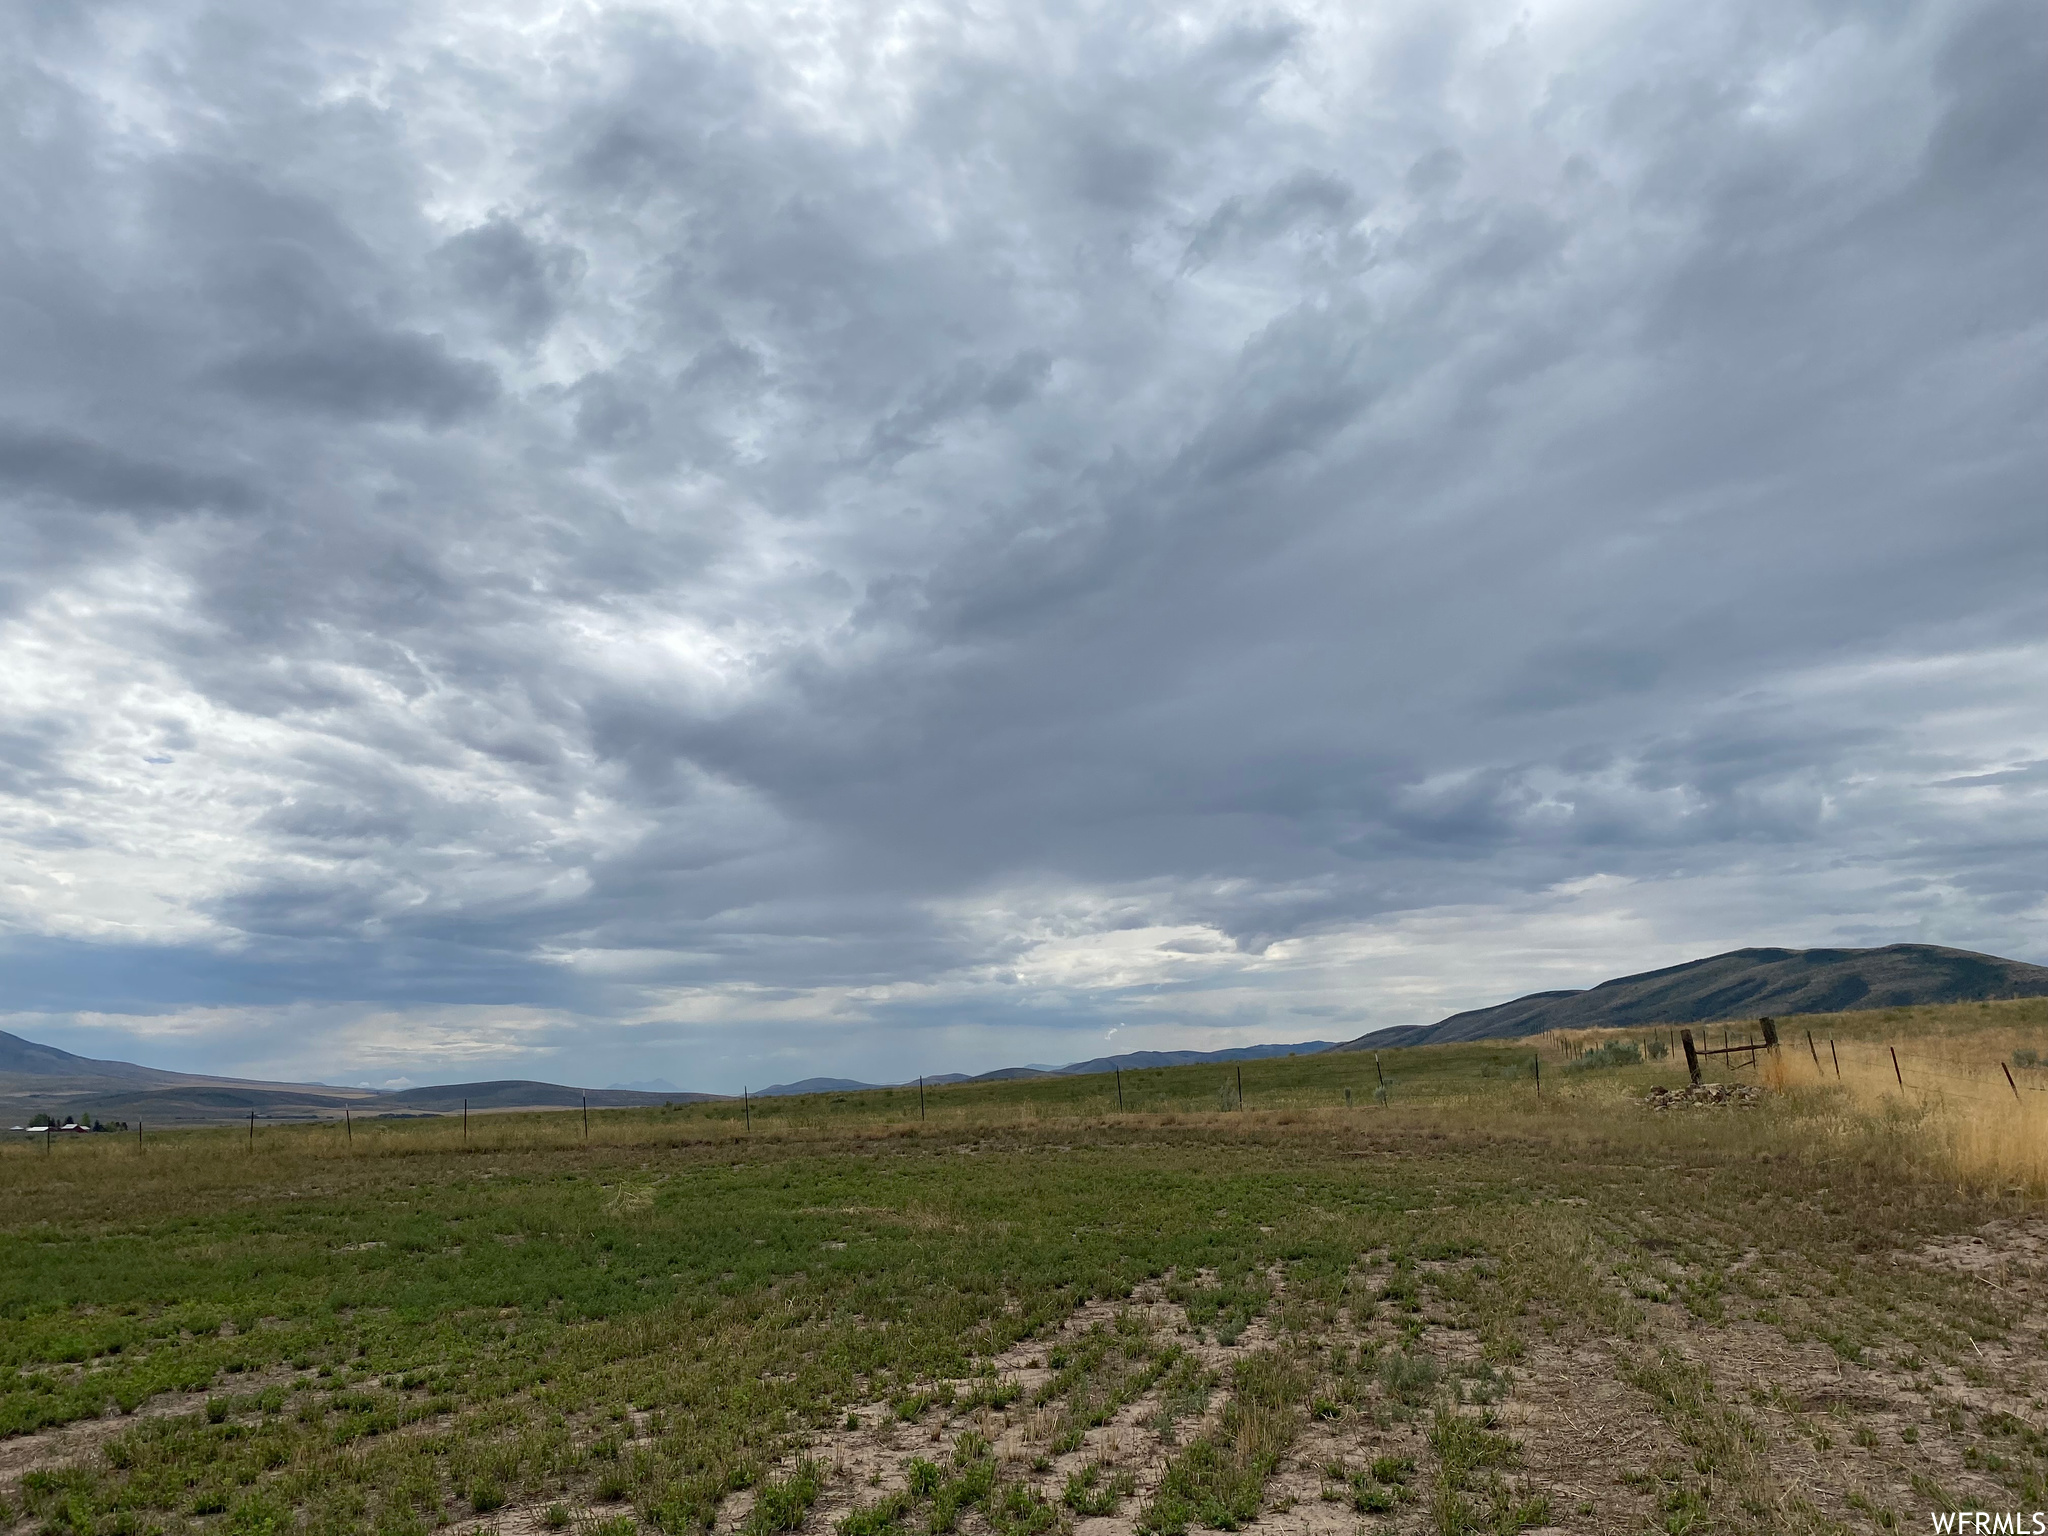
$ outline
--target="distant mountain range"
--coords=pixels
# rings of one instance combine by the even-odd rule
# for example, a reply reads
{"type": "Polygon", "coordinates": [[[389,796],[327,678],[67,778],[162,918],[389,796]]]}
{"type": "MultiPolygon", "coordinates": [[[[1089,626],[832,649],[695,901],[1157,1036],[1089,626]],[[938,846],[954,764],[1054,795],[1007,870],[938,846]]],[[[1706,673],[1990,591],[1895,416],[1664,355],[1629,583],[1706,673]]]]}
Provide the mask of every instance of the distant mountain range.
{"type": "Polygon", "coordinates": [[[1751,948],[1608,981],[1590,989],[1538,992],[1492,1007],[1459,1013],[1430,1026],[1399,1027],[1366,1034],[1338,1049],[1381,1048],[1531,1035],[1553,1030],[1703,1022],[1741,1017],[1795,1015],[2048,994],[2048,967],[1939,946],[1899,944],[1873,949],[1806,949],[1751,948]]]}
{"type": "MultiPolygon", "coordinates": [[[[121,1061],[86,1058],[0,1031],[0,1124],[23,1124],[36,1113],[69,1113],[162,1126],[220,1122],[255,1115],[263,1120],[310,1120],[353,1115],[456,1113],[466,1105],[473,1110],[579,1107],[586,1090],[535,1081],[501,1080],[382,1091],[317,1084],[269,1082],[174,1072],[121,1061]]],[[[719,1095],[594,1089],[587,1092],[591,1107],[615,1107],[706,1100],[719,1095]]]]}
{"type": "MultiPolygon", "coordinates": [[[[956,1073],[929,1075],[921,1079],[927,1087],[1056,1076],[1081,1075],[1212,1062],[1241,1061],[1307,1054],[1345,1048],[1324,1040],[1292,1044],[1260,1045],[1211,1051],[1140,1051],[1095,1058],[1058,1067],[1039,1065],[1001,1068],[975,1075],[956,1073]]],[[[846,1079],[818,1077],[756,1090],[756,1097],[786,1096],[810,1093],[862,1091],[885,1087],[916,1086],[916,1078],[905,1084],[875,1084],[846,1079]]]]}
{"type": "MultiPolygon", "coordinates": [[[[1540,992],[1426,1025],[1385,1028],[1340,1044],[1316,1041],[1203,1051],[1134,1051],[1051,1067],[1035,1064],[970,1075],[951,1073],[924,1078],[927,1087],[1211,1063],[1529,1035],[1551,1030],[1697,1022],[2048,994],[2048,967],[1938,946],[1902,944],[1875,949],[1746,949],[1610,981],[1589,989],[1540,992]]],[[[76,1055],[0,1031],[0,1122],[23,1123],[35,1113],[71,1113],[169,1126],[243,1118],[306,1120],[341,1116],[433,1114],[522,1108],[630,1107],[727,1097],[644,1085],[590,1090],[531,1080],[498,1080],[381,1091],[316,1084],[273,1083],[175,1072],[76,1055]]],[[[885,1086],[843,1078],[813,1077],[755,1091],[758,1097],[862,1091],[885,1086]]]]}

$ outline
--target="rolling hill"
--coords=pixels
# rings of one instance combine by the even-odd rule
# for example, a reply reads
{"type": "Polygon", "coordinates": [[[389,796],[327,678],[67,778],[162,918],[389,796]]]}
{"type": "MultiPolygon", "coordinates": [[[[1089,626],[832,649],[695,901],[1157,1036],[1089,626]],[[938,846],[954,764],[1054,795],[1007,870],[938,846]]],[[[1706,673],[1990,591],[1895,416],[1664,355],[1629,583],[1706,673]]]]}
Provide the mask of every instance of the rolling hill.
{"type": "Polygon", "coordinates": [[[1497,1005],[1453,1015],[1432,1026],[1377,1031],[1335,1048],[1345,1050],[1522,1036],[1551,1030],[1703,1022],[1761,1015],[1793,1015],[2048,994],[2048,967],[1933,945],[1898,944],[1872,949],[1807,949],[1749,948],[1602,983],[1590,989],[1538,992],[1497,1005]]]}

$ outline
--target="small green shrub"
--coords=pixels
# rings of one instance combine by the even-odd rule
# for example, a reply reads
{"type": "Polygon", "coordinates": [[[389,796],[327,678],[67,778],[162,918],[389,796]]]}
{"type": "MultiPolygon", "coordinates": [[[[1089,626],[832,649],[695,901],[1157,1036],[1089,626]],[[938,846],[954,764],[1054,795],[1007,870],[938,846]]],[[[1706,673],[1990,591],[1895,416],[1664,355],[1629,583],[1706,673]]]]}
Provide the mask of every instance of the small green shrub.
{"type": "Polygon", "coordinates": [[[1121,1470],[1104,1477],[1105,1469],[1100,1462],[1093,1462],[1068,1476],[1062,1501],[1079,1516],[1104,1516],[1116,1513],[1123,1500],[1135,1493],[1135,1477],[1129,1470],[1121,1470]]]}
{"type": "Polygon", "coordinates": [[[771,1536],[776,1533],[796,1530],[819,1495],[822,1485],[821,1467],[814,1459],[804,1458],[797,1463],[785,1478],[763,1481],[743,1529],[747,1536],[771,1536]]]}
{"type": "Polygon", "coordinates": [[[835,1527],[838,1536],[896,1536],[902,1529],[901,1522],[911,1509],[913,1501],[907,1493],[895,1493],[868,1505],[858,1507],[842,1518],[835,1527]]]}
{"type": "Polygon", "coordinates": [[[1614,1040],[1588,1051],[1566,1064],[1564,1070],[1573,1073],[1640,1065],[1644,1058],[1643,1048],[1634,1041],[1614,1040]]]}
{"type": "Polygon", "coordinates": [[[1429,1355],[1389,1354],[1381,1360],[1379,1373],[1381,1385],[1390,1399],[1404,1409],[1417,1409],[1427,1404],[1436,1390],[1440,1374],[1437,1362],[1429,1355]]]}

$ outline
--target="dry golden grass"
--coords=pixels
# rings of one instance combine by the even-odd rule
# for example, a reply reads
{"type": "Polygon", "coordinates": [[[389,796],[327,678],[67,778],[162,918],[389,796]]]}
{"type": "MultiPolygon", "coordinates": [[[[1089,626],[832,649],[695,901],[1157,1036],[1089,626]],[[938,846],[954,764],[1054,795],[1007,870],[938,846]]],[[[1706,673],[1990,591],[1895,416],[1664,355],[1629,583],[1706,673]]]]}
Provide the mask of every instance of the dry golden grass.
{"type": "MultiPolygon", "coordinates": [[[[1759,1082],[1801,1103],[1807,1130],[1826,1144],[1878,1147],[1901,1168],[1924,1170],[1974,1192],[2036,1196],[2048,1195],[2048,1063],[2033,1065],[2048,1057],[2048,999],[2032,998],[1976,1003],[1906,1007],[1779,1019],[1780,1051],[1759,1054],[1753,1072],[1743,1056],[1705,1058],[1707,1081],[1759,1082]]],[[[1678,1041],[1680,1025],[1645,1028],[1549,1032],[1533,1042],[1547,1060],[1596,1050],[1610,1041],[1678,1041]]],[[[1753,1020],[1690,1027],[1702,1049],[1761,1038],[1753,1020]]],[[[1683,1080],[1682,1052],[1676,1047],[1658,1064],[1669,1081],[1683,1080]]],[[[1611,1077],[1608,1088],[1635,1087],[1635,1072],[1611,1077]]]]}
{"type": "Polygon", "coordinates": [[[1997,1038],[1947,1040],[1939,1051],[1918,1043],[1896,1046],[1861,1040],[1839,1041],[1825,1054],[1785,1051],[1764,1070],[1767,1083],[1793,1093],[1816,1091],[1839,1104],[1840,1118],[1857,1121],[1855,1135],[1877,1134],[1898,1144],[1900,1157],[1972,1189],[2039,1195],[2048,1189],[2048,1093],[2010,1074],[2010,1049],[2000,1052],[1997,1038]]]}

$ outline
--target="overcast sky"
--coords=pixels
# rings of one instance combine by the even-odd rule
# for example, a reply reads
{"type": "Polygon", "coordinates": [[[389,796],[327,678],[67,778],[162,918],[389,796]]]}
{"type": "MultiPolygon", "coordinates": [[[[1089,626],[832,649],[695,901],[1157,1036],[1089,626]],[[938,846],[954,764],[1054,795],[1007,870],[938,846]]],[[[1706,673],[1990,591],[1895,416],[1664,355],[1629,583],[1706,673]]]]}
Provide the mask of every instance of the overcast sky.
{"type": "Polygon", "coordinates": [[[726,1089],[821,1072],[883,1079],[1150,1047],[1331,1039],[1742,946],[1930,941],[2048,962],[2048,217],[2048,7],[2008,3],[1083,5],[232,3],[27,3],[0,14],[0,1027],[74,1050],[182,1068],[381,1084],[506,1075],[726,1089]]]}

